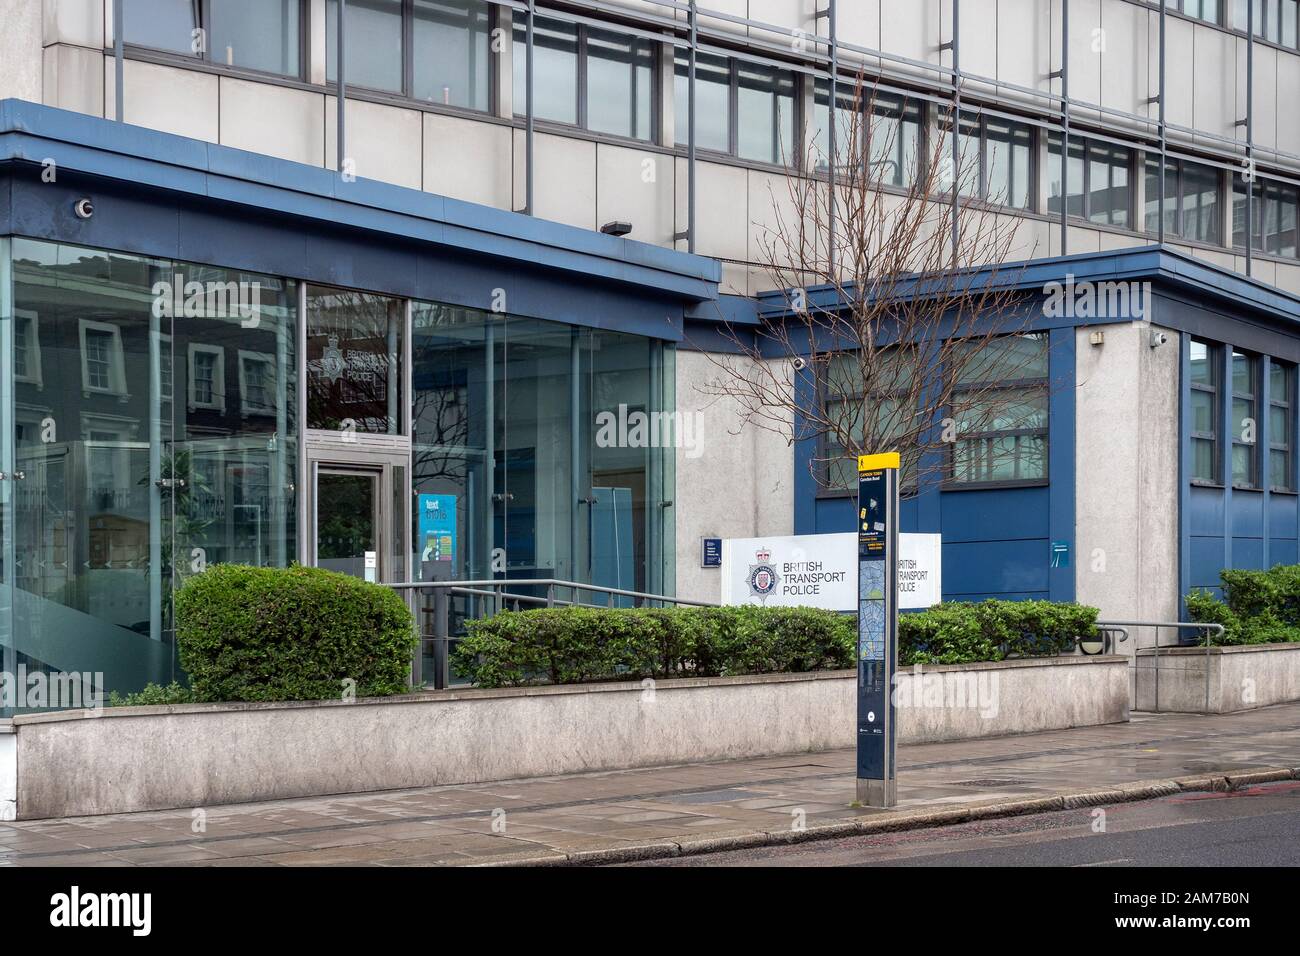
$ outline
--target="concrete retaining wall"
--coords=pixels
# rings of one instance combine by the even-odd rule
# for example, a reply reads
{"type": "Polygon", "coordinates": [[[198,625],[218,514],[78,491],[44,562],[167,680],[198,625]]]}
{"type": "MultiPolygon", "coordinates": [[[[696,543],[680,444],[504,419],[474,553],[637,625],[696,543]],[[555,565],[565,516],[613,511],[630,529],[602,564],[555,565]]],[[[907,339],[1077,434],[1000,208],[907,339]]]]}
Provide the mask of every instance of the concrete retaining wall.
{"type": "Polygon", "coordinates": [[[1229,713],[1300,699],[1300,643],[1213,647],[1209,649],[1192,647],[1165,648],[1159,652],[1158,682],[1154,648],[1142,648],[1137,651],[1134,678],[1135,709],[1195,713],[1229,713]],[[1207,667],[1209,672],[1208,705],[1206,679],[1207,667]]]}
{"type": "MultiPolygon", "coordinates": [[[[496,690],[447,691],[380,700],[123,708],[19,716],[13,719],[18,760],[17,813],[22,819],[197,806],[329,794],[489,781],[546,775],[815,751],[853,746],[855,731],[855,681],[851,671],[826,673],[496,690]]],[[[1128,720],[1128,669],[1124,657],[1066,657],[927,669],[903,675],[899,688],[900,739],[903,744],[1031,732],[1128,720]]]]}

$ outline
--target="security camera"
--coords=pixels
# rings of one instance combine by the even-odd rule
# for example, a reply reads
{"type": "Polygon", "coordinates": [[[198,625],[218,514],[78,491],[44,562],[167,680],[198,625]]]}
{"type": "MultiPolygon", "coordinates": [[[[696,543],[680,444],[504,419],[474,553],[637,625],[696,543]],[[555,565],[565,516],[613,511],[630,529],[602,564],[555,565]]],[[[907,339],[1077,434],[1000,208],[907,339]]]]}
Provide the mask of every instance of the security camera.
{"type": "Polygon", "coordinates": [[[83,198],[76,201],[74,205],[74,212],[77,217],[84,220],[90,219],[94,213],[94,206],[92,200],[88,198],[83,198]]]}
{"type": "Polygon", "coordinates": [[[1162,331],[1152,330],[1150,338],[1150,347],[1154,349],[1167,343],[1168,341],[1168,334],[1162,331]]]}
{"type": "Polygon", "coordinates": [[[795,371],[801,371],[807,366],[807,362],[804,358],[796,356],[792,360],[792,366],[795,371]]]}

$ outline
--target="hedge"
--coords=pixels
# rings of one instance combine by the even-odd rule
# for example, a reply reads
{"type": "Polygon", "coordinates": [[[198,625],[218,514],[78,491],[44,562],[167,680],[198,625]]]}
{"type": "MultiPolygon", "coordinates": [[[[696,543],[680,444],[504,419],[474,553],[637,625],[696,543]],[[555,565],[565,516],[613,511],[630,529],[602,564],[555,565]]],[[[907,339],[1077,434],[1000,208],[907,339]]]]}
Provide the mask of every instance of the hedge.
{"type": "Polygon", "coordinates": [[[410,662],[418,642],[412,616],[402,599],[388,588],[336,572],[300,566],[281,569],[227,564],[214,566],[188,580],[175,594],[176,632],[181,665],[189,675],[194,701],[271,701],[337,699],[353,688],[357,697],[382,696],[407,691],[410,662]]]}
{"type": "Polygon", "coordinates": [[[899,664],[955,664],[1002,660],[1008,657],[1045,656],[1073,652],[1077,638],[1095,636],[1098,609],[1078,604],[1031,600],[1023,601],[987,600],[979,603],[960,602],[944,603],[922,612],[901,615],[899,625],[899,664]]]}
{"type": "MultiPolygon", "coordinates": [[[[501,613],[491,618],[467,622],[468,635],[452,653],[457,671],[482,687],[515,686],[546,682],[557,684],[693,676],[722,676],[851,668],[855,665],[856,617],[812,608],[743,606],[718,608],[606,609],[571,607],[501,613]]],[[[900,618],[900,664],[996,661],[1009,656],[1035,656],[1073,651],[1076,638],[1095,634],[1096,608],[1039,601],[988,601],[977,604],[948,604],[900,618]]]]}
{"type": "Polygon", "coordinates": [[[1223,600],[1218,599],[1210,591],[1196,590],[1186,596],[1185,601],[1190,620],[1202,623],[1218,623],[1224,625],[1224,634],[1210,639],[1214,645],[1281,643],[1300,641],[1300,565],[1278,565],[1268,570],[1224,570],[1220,572],[1223,600]]]}
{"type": "Polygon", "coordinates": [[[541,682],[568,683],[677,677],[796,672],[853,667],[856,624],[848,617],[820,609],[743,606],[716,608],[609,609],[569,607],[499,613],[491,618],[467,622],[468,635],[454,649],[454,663],[460,673],[482,687],[516,686],[541,682]]]}

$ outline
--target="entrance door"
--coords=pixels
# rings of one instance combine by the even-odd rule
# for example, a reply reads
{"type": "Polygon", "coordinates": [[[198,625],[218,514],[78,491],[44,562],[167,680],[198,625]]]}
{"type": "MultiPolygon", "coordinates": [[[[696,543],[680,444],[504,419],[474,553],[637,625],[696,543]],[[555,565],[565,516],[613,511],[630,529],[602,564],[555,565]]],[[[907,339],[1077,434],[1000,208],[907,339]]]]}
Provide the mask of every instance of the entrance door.
{"type": "Polygon", "coordinates": [[[380,490],[382,475],[381,470],[348,469],[320,466],[316,473],[314,534],[316,566],[344,573],[373,582],[379,582],[382,546],[380,540],[381,518],[380,490]]]}
{"type": "Polygon", "coordinates": [[[308,472],[311,481],[306,514],[308,529],[304,559],[305,563],[377,583],[395,583],[407,580],[409,528],[410,522],[407,452],[395,453],[381,449],[358,450],[323,447],[319,442],[308,445],[308,472]]]}

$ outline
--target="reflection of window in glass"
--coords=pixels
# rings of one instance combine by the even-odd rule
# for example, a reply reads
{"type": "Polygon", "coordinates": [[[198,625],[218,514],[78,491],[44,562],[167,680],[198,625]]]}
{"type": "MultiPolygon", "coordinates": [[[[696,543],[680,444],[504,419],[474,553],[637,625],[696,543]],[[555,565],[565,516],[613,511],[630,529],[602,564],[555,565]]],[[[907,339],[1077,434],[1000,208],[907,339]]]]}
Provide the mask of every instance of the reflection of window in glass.
{"type": "Polygon", "coordinates": [[[1258,488],[1257,419],[1257,358],[1234,349],[1232,356],[1232,479],[1234,487],[1258,488]]]}
{"type": "Polygon", "coordinates": [[[1218,445],[1217,438],[1219,414],[1218,407],[1218,348],[1200,340],[1193,340],[1190,344],[1191,452],[1191,480],[1212,483],[1218,483],[1218,445]]]}
{"type": "Polygon", "coordinates": [[[106,392],[118,394],[125,394],[125,381],[120,330],[116,325],[81,319],[79,323],[83,388],[89,391],[106,392]]]}
{"type": "MultiPolygon", "coordinates": [[[[534,16],[533,45],[533,68],[534,114],[536,118],[572,125],[578,125],[578,28],[576,24],[534,16]]],[[[521,18],[514,23],[514,110],[521,115],[526,111],[526,30],[521,18]]]]}
{"type": "MultiPolygon", "coordinates": [[[[1124,227],[1130,224],[1131,191],[1129,186],[1133,152],[1123,147],[1071,136],[1068,167],[1069,189],[1067,201],[1068,215],[1095,223],[1124,227]]],[[[1049,136],[1048,187],[1047,212],[1059,215],[1061,208],[1061,135],[1052,132],[1049,136]]]]}
{"type": "Polygon", "coordinates": [[[23,311],[16,313],[13,328],[13,367],[15,380],[40,386],[42,382],[42,369],[41,350],[36,313],[23,311]]]}
{"type": "Polygon", "coordinates": [[[172,339],[170,335],[159,335],[159,389],[161,402],[172,402],[174,385],[173,370],[172,339]]]}
{"type": "Polygon", "coordinates": [[[794,154],[795,79],[793,74],[787,71],[738,60],[737,67],[737,155],[741,158],[779,165],[798,166],[798,161],[794,154]]]}
{"type": "Polygon", "coordinates": [[[963,484],[988,483],[1039,483],[1047,479],[1048,423],[1048,341],[1046,333],[1031,333],[981,341],[971,346],[972,353],[961,357],[951,411],[959,436],[952,449],[952,482],[963,484]]]}
{"type": "Polygon", "coordinates": [[[1145,228],[1148,233],[1156,233],[1159,228],[1159,216],[1163,214],[1165,233],[1185,239],[1213,244],[1219,243],[1220,176],[1215,168],[1172,158],[1166,163],[1164,203],[1160,201],[1158,158],[1148,158],[1145,164],[1145,228]]]}
{"type": "Polygon", "coordinates": [[[199,26],[197,10],[198,5],[191,0],[125,0],[123,8],[123,38],[125,43],[180,53],[194,55],[194,32],[199,26]]]}
{"type": "Polygon", "coordinates": [[[275,368],[274,357],[265,353],[239,350],[240,376],[241,413],[245,415],[275,413],[275,368]]]}
{"type": "Polygon", "coordinates": [[[490,80],[492,56],[489,43],[491,10],[486,0],[415,0],[412,44],[413,97],[427,101],[482,111],[490,109],[490,80]]]}
{"type": "Polygon", "coordinates": [[[202,408],[224,410],[224,348],[197,344],[190,344],[189,349],[189,404],[191,408],[202,408]]]}
{"type": "Polygon", "coordinates": [[[1273,360],[1269,360],[1269,484],[1273,491],[1295,491],[1292,439],[1295,424],[1294,413],[1295,366],[1273,360]]]}

